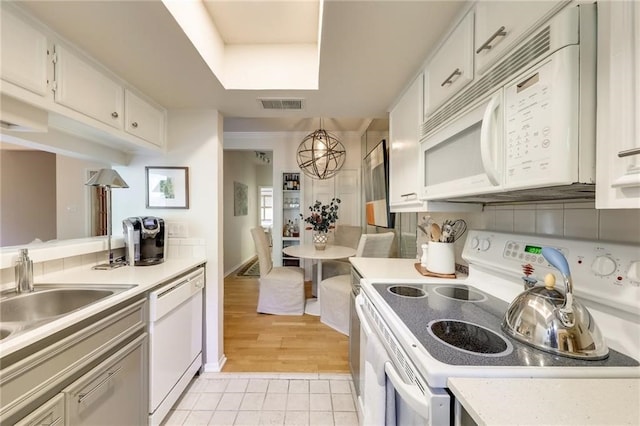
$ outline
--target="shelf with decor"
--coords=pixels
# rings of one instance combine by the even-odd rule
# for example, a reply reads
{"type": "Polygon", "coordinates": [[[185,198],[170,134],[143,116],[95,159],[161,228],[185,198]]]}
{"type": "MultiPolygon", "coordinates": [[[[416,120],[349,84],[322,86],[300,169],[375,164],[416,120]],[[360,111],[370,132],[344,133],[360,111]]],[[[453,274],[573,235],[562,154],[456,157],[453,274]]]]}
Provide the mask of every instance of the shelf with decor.
{"type": "MultiPolygon", "coordinates": [[[[300,244],[301,226],[300,222],[301,180],[300,172],[284,172],[282,182],[282,198],[283,226],[281,234],[283,243],[282,245],[283,249],[290,246],[300,244]]],[[[283,253],[282,262],[282,266],[301,266],[301,262],[299,258],[291,257],[283,253]]]]}

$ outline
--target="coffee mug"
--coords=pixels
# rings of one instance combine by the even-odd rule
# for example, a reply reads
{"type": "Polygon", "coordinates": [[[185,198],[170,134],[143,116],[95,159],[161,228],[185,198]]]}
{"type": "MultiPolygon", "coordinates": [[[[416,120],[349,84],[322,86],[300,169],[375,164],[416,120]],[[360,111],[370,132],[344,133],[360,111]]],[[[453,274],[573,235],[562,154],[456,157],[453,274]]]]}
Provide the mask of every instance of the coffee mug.
{"type": "Polygon", "coordinates": [[[454,244],[450,243],[436,242],[430,241],[428,247],[427,269],[433,273],[446,274],[455,274],[455,259],[454,244]]]}

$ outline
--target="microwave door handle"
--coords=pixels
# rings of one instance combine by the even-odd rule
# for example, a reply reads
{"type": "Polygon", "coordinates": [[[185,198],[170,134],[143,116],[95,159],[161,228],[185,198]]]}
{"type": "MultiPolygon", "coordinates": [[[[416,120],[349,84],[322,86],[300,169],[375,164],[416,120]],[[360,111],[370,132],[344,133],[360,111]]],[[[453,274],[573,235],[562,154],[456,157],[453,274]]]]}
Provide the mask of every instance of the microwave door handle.
{"type": "Polygon", "coordinates": [[[415,384],[407,384],[396,370],[394,366],[390,361],[386,361],[384,367],[387,377],[391,382],[396,391],[406,403],[425,419],[429,421],[430,411],[430,406],[429,399],[423,395],[415,384]]]}
{"type": "Polygon", "coordinates": [[[493,114],[495,109],[499,107],[499,100],[500,94],[497,94],[492,97],[487,106],[484,113],[481,126],[480,143],[482,164],[486,174],[493,186],[498,186],[500,182],[499,174],[492,157],[492,152],[497,148],[496,144],[492,147],[492,139],[491,137],[494,126],[493,114]]]}

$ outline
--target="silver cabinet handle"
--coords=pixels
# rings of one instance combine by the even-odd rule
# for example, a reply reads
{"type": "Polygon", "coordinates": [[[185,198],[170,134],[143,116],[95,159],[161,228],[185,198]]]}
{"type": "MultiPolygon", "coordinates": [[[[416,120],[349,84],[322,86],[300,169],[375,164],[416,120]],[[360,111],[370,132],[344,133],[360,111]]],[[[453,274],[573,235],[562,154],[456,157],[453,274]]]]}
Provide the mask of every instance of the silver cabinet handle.
{"type": "Polygon", "coordinates": [[[132,124],[131,124],[133,128],[137,128],[138,127],[138,123],[136,122],[132,122],[132,124]]]}
{"type": "Polygon", "coordinates": [[[119,114],[116,112],[112,112],[111,115],[113,118],[118,118],[119,114]]]}
{"type": "Polygon", "coordinates": [[[401,194],[400,197],[402,198],[412,196],[417,196],[417,193],[415,192],[410,192],[412,193],[401,194]]]}
{"type": "Polygon", "coordinates": [[[640,148],[633,148],[631,149],[625,150],[618,152],[618,157],[621,158],[629,156],[632,156],[640,154],[640,148]]]}
{"type": "Polygon", "coordinates": [[[491,44],[496,37],[501,36],[505,36],[508,34],[505,30],[505,26],[502,26],[484,43],[476,50],[476,54],[478,54],[482,51],[486,49],[486,50],[490,50],[492,48],[491,44]]]}
{"type": "Polygon", "coordinates": [[[121,366],[116,369],[112,371],[107,372],[107,377],[106,377],[90,390],[89,391],[84,393],[80,393],[78,396],[78,403],[80,403],[87,398],[101,387],[110,380],[117,374],[121,371],[122,367],[123,366],[121,366]]]}
{"type": "Polygon", "coordinates": [[[441,87],[443,87],[448,84],[452,84],[453,82],[453,78],[457,76],[461,76],[462,74],[461,70],[458,68],[457,68],[441,83],[441,87]]]}

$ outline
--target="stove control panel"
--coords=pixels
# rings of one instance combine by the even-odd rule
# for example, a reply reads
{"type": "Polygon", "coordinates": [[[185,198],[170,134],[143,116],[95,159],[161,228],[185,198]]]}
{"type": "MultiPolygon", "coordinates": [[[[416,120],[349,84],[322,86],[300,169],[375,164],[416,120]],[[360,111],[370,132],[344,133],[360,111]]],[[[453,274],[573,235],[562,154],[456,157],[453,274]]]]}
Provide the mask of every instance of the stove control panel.
{"type": "Polygon", "coordinates": [[[562,285],[561,273],[545,260],[541,253],[543,247],[552,247],[561,251],[568,260],[576,296],[623,310],[640,316],[640,246],[631,244],[559,238],[549,236],[523,235],[486,231],[469,231],[462,257],[471,264],[492,270],[518,280],[525,276],[538,281],[541,286],[547,273],[552,273],[556,276],[558,284],[562,285]]]}

